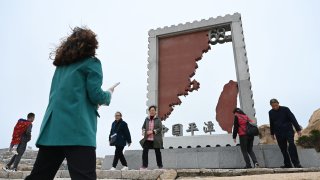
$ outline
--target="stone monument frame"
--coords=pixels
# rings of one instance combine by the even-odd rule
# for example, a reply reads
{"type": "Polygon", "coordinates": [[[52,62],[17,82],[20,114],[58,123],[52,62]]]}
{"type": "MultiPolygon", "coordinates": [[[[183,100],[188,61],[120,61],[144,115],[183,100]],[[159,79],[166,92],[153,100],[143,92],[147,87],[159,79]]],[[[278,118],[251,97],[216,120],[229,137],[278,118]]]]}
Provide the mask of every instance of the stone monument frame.
{"type": "MultiPolygon", "coordinates": [[[[188,22],[184,24],[174,25],[169,27],[159,28],[155,30],[151,29],[149,32],[148,45],[149,50],[148,53],[148,73],[147,99],[146,106],[154,105],[158,106],[158,95],[159,91],[158,82],[158,76],[159,68],[158,64],[159,60],[158,45],[159,38],[174,36],[181,34],[207,30],[209,31],[215,28],[224,27],[228,27],[231,32],[230,40],[224,42],[232,42],[236,74],[238,85],[240,106],[249,117],[256,120],[255,116],[255,112],[252,88],[250,77],[248,61],[243,31],[241,18],[241,14],[237,13],[232,15],[220,16],[215,18],[211,18],[207,20],[196,21],[192,22],[193,23],[188,22]]],[[[208,42],[209,44],[209,37],[208,42]]]]}

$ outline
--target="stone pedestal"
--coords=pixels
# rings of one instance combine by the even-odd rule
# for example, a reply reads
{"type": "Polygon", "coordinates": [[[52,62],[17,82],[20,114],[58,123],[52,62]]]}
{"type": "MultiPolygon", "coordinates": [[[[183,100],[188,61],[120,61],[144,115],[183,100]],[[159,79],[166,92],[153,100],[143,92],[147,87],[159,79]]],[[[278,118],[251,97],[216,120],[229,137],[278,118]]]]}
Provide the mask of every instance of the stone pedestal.
{"type": "MultiPolygon", "coordinates": [[[[205,168],[212,169],[216,168],[223,169],[244,168],[245,163],[239,146],[232,146],[230,147],[218,147],[196,148],[163,149],[161,150],[162,154],[163,164],[165,169],[192,169],[205,168]]],[[[283,158],[279,148],[277,145],[254,145],[254,151],[261,167],[271,168],[283,166],[283,158]]],[[[313,149],[304,149],[298,148],[298,152],[302,167],[320,167],[320,154],[313,149]]],[[[128,150],[124,152],[128,165],[129,169],[140,169],[142,162],[142,150],[128,150]]],[[[154,150],[149,150],[149,165],[148,169],[157,169],[154,150]]],[[[102,169],[110,169],[112,164],[113,156],[105,156],[104,163],[103,161],[102,169]]],[[[121,168],[121,164],[119,161],[117,169],[121,168]]]]}

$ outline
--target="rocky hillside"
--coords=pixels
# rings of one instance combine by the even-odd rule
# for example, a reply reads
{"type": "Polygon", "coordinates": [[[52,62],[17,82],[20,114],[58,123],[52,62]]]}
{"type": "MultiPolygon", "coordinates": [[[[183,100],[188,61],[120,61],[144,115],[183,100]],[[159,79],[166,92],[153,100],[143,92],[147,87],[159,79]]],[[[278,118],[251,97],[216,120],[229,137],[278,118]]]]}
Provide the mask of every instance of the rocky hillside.
{"type": "Polygon", "coordinates": [[[314,112],[311,117],[310,117],[308,126],[304,129],[303,128],[302,134],[305,135],[309,135],[312,130],[320,130],[320,108],[315,111],[314,112]]]}

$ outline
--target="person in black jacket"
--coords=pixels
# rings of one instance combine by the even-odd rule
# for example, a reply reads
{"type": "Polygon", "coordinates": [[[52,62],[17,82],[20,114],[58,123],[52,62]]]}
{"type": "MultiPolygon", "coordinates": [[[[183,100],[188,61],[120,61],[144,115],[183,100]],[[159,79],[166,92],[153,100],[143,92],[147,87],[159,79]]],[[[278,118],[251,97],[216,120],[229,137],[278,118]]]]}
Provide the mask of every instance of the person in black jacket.
{"type": "Polygon", "coordinates": [[[284,159],[284,166],[281,166],[281,168],[292,168],[292,164],[297,168],[301,168],[300,162],[298,156],[297,149],[294,143],[294,131],[292,126],[295,126],[294,127],[300,137],[301,135],[301,128],[297,121],[295,117],[288,107],[282,106],[280,106],[278,100],[276,99],[271,99],[269,104],[273,107],[272,108],[269,112],[270,127],[271,135],[273,139],[277,138],[278,145],[283,155],[284,159]],[[287,144],[289,144],[289,147],[287,147],[287,144]],[[289,155],[288,153],[289,150],[289,155]]]}
{"type": "Polygon", "coordinates": [[[123,151],[124,147],[128,144],[128,146],[130,146],[132,142],[130,132],[127,123],[124,121],[123,121],[121,112],[116,112],[115,115],[115,120],[112,124],[112,125],[109,136],[109,141],[111,140],[111,136],[115,134],[116,132],[116,140],[114,144],[115,148],[116,146],[112,167],[110,170],[115,170],[119,160],[120,158],[121,163],[123,166],[124,167],[120,170],[128,170],[128,167],[127,162],[124,156],[123,151]]]}

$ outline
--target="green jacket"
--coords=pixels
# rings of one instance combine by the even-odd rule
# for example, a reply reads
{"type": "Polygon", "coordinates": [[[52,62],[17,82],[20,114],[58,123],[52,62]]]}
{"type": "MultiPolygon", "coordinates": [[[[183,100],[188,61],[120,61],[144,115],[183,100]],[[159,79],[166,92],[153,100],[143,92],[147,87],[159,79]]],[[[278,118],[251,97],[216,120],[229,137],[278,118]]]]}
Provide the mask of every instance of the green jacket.
{"type": "Polygon", "coordinates": [[[99,116],[97,109],[97,105],[109,105],[111,98],[111,92],[101,90],[103,75],[100,60],[94,57],[90,57],[69,65],[59,66],[56,69],[52,81],[49,99],[49,103],[43,119],[38,139],[35,145],[54,146],[74,146],[78,145],[83,146],[91,146],[96,147],[97,116],[99,116]]]}
{"type": "MultiPolygon", "coordinates": [[[[162,123],[159,117],[155,117],[154,120],[154,137],[153,148],[163,148],[163,144],[162,129],[162,123]]],[[[148,117],[147,116],[142,127],[142,132],[143,130],[144,137],[140,142],[142,148],[145,141],[146,139],[147,141],[147,133],[149,125],[150,118],[148,117]]]]}

